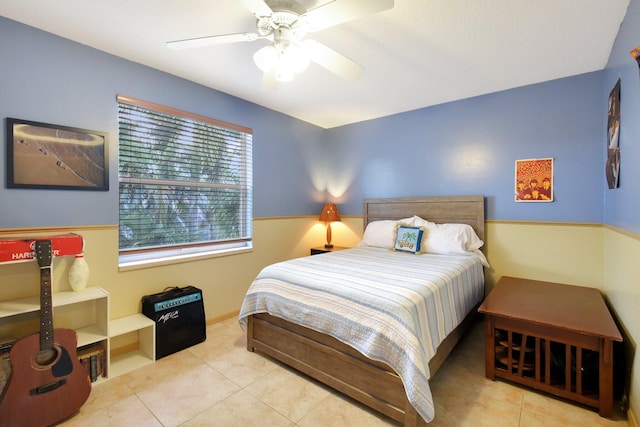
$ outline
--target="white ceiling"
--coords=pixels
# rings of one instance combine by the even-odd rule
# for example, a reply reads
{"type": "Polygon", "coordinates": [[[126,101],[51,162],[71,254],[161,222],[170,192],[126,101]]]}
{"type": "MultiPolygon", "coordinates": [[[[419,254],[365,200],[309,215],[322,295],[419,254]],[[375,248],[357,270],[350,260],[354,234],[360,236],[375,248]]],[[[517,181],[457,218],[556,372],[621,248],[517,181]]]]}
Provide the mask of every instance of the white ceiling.
{"type": "MultiPolygon", "coordinates": [[[[255,31],[255,17],[237,0],[0,0],[0,15],[101,50],[193,81],[325,128],[329,128],[497,91],[603,69],[606,65],[616,36],[630,0],[396,0],[392,9],[308,35],[365,66],[365,74],[355,82],[346,81],[313,63],[292,82],[279,84],[276,90],[261,91],[262,74],[253,63],[252,54],[269,42],[261,40],[182,51],[169,50],[166,41],[222,34],[255,31]]],[[[309,9],[328,0],[299,0],[309,9]]]]}

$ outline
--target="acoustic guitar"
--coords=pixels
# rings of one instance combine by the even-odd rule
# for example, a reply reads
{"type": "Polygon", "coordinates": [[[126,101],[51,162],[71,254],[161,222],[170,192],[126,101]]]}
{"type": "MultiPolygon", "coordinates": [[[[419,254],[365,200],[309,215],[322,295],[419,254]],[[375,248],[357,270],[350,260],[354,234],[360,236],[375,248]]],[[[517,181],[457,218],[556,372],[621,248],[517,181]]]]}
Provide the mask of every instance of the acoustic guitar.
{"type": "Polygon", "coordinates": [[[91,383],[86,370],[79,361],[77,355],[77,333],[71,329],[53,329],[51,271],[51,240],[37,240],[36,245],[36,255],[40,271],[40,332],[26,337],[16,342],[10,352],[12,372],[0,402],[0,427],[32,427],[49,426],[59,422],[75,414],[86,401],[91,391],[91,383]]]}

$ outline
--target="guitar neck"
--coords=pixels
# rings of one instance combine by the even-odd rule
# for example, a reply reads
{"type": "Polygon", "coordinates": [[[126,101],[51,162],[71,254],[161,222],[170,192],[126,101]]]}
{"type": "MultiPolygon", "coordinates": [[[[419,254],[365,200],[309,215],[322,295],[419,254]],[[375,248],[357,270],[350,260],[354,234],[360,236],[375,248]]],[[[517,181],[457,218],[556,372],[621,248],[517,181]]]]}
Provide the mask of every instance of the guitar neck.
{"type": "Polygon", "coordinates": [[[44,351],[53,349],[54,345],[53,329],[52,278],[52,247],[50,240],[36,241],[36,256],[40,270],[40,350],[44,351]]]}
{"type": "Polygon", "coordinates": [[[40,303],[41,306],[40,313],[41,326],[40,331],[40,346],[41,350],[48,350],[53,348],[53,326],[52,303],[51,269],[51,267],[45,267],[40,269],[41,276],[40,280],[41,284],[40,286],[41,290],[40,303]]]}

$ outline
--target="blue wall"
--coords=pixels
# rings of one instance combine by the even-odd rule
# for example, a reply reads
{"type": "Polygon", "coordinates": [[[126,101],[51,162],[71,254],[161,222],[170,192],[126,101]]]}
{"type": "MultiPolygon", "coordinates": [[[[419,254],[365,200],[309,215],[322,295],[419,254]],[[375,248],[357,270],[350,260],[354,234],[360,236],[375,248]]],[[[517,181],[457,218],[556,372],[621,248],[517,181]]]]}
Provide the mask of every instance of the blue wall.
{"type": "Polygon", "coordinates": [[[603,222],[602,192],[605,184],[602,148],[604,136],[602,110],[602,73],[598,72],[500,92],[334,129],[329,132],[337,181],[333,195],[346,201],[340,212],[355,214],[361,211],[361,198],[374,197],[483,194],[487,196],[487,215],[488,219],[593,222],[603,222]],[[554,157],[554,203],[514,203],[514,172],[516,159],[554,157]]]}
{"type": "Polygon", "coordinates": [[[6,151],[3,143],[0,152],[0,170],[2,174],[0,189],[0,228],[55,226],[69,226],[118,223],[117,146],[117,94],[123,94],[249,127],[254,129],[254,216],[286,215],[317,212],[323,193],[317,189],[309,164],[321,155],[321,140],[325,134],[323,129],[179,78],[107,54],[0,17],[0,56],[3,60],[0,83],[0,130],[4,141],[6,117],[109,132],[110,141],[110,192],[6,189],[6,151]]]}
{"type": "MultiPolygon", "coordinates": [[[[437,195],[486,194],[488,219],[612,223],[631,229],[638,229],[637,171],[626,165],[640,158],[629,146],[638,139],[637,102],[629,107],[632,83],[638,91],[637,71],[629,68],[631,46],[616,48],[628,56],[624,66],[621,146],[624,152],[620,190],[604,190],[606,99],[618,67],[615,63],[607,70],[486,95],[329,130],[325,130],[222,93],[8,20],[0,17],[0,54],[5,61],[0,82],[0,116],[106,131],[110,133],[110,192],[7,189],[0,185],[0,228],[103,224],[117,224],[117,94],[127,95],[254,128],[254,213],[255,217],[315,215],[326,196],[339,202],[342,215],[361,215],[363,198],[437,195]],[[542,157],[555,158],[554,203],[515,203],[512,198],[515,160],[542,157]]],[[[3,176],[6,162],[4,148],[0,153],[3,176]]]]}
{"type": "MultiPolygon", "coordinates": [[[[640,99],[640,69],[634,58],[630,55],[630,51],[640,44],[640,0],[631,0],[625,19],[622,24],[612,51],[605,73],[603,93],[601,97],[602,109],[608,109],[607,100],[610,92],[617,80],[621,78],[621,121],[619,145],[620,149],[620,188],[610,190],[606,186],[604,191],[605,209],[605,223],[640,234],[640,166],[640,99]]],[[[602,143],[603,153],[606,148],[602,143]]]]}

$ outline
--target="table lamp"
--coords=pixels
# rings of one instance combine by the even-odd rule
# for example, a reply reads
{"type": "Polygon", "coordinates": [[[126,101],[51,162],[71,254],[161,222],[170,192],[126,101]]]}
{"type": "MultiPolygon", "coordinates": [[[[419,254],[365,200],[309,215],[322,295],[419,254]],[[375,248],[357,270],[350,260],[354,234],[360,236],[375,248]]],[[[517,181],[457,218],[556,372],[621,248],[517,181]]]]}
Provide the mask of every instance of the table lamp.
{"type": "Polygon", "coordinates": [[[323,221],[327,223],[327,232],[326,236],[327,242],[324,246],[326,248],[333,248],[331,241],[332,236],[331,233],[331,222],[336,221],[340,221],[340,216],[337,208],[334,203],[326,203],[323,207],[318,221],[323,221]]]}

